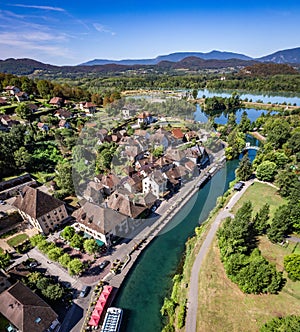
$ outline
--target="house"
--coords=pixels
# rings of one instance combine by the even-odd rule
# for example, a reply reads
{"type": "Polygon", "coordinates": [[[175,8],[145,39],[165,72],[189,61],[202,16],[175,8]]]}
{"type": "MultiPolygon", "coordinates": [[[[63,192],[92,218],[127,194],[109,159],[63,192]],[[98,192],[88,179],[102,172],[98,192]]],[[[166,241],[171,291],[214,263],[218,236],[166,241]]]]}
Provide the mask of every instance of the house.
{"type": "Polygon", "coordinates": [[[11,95],[15,95],[15,94],[20,92],[20,89],[18,87],[14,86],[8,86],[3,89],[11,95]]]}
{"type": "Polygon", "coordinates": [[[163,156],[164,157],[162,157],[158,159],[154,162],[154,167],[161,170],[162,172],[166,172],[167,171],[173,167],[173,163],[172,160],[169,159],[163,156]]]}
{"type": "Polygon", "coordinates": [[[87,184],[86,188],[83,193],[83,196],[86,200],[95,204],[99,204],[103,203],[105,197],[107,196],[104,185],[102,183],[94,182],[96,181],[91,181],[87,184]]]}
{"type": "Polygon", "coordinates": [[[54,331],[59,325],[58,316],[49,305],[36,294],[19,281],[0,294],[0,313],[9,320],[12,326],[11,331],[16,330],[22,332],[35,332],[54,331]]]}
{"type": "Polygon", "coordinates": [[[163,146],[164,150],[166,150],[170,144],[170,142],[167,135],[166,135],[162,133],[157,133],[156,131],[156,133],[150,136],[149,139],[149,143],[153,148],[157,148],[158,147],[163,146]]]}
{"type": "Polygon", "coordinates": [[[177,166],[180,165],[180,161],[181,161],[185,158],[185,154],[184,151],[177,149],[175,149],[170,147],[166,150],[165,157],[166,158],[173,161],[173,163],[177,165],[177,166]]]}
{"type": "Polygon", "coordinates": [[[173,165],[174,166],[165,173],[169,181],[168,182],[168,187],[171,191],[175,191],[179,189],[181,185],[181,175],[179,170],[177,166],[173,165]]]}
{"type": "Polygon", "coordinates": [[[142,192],[142,178],[137,174],[132,174],[132,176],[128,176],[123,179],[121,183],[123,187],[127,189],[130,193],[135,193],[142,192]]]}
{"type": "Polygon", "coordinates": [[[185,132],[184,139],[185,140],[189,142],[193,140],[193,139],[198,140],[199,138],[199,134],[197,132],[193,131],[190,131],[186,133],[185,132]]]}
{"type": "Polygon", "coordinates": [[[152,117],[151,113],[147,112],[144,112],[140,113],[137,117],[137,121],[138,125],[143,124],[141,123],[148,125],[155,121],[154,120],[153,115],[152,117]]]}
{"type": "Polygon", "coordinates": [[[62,109],[58,109],[54,114],[54,116],[60,119],[64,119],[62,120],[68,119],[74,116],[73,115],[70,111],[69,111],[65,109],[61,108],[62,109]]]}
{"type": "Polygon", "coordinates": [[[107,206],[112,209],[130,218],[135,219],[140,217],[142,213],[146,211],[148,207],[141,205],[134,201],[134,195],[132,194],[127,190],[123,188],[124,189],[119,189],[114,192],[109,198],[107,202],[107,206]]]}
{"type": "Polygon", "coordinates": [[[115,191],[120,183],[120,179],[113,173],[108,173],[110,174],[100,174],[95,177],[94,180],[96,183],[100,183],[102,184],[104,188],[104,192],[106,196],[112,195],[110,194],[114,191],[115,191]]]}
{"type": "Polygon", "coordinates": [[[79,104],[79,108],[89,114],[92,114],[96,112],[96,109],[97,105],[91,102],[80,102],[79,104]]]}
{"type": "Polygon", "coordinates": [[[172,134],[174,138],[178,140],[182,140],[184,136],[184,135],[181,129],[179,128],[175,128],[172,130],[172,134]]]}
{"type": "Polygon", "coordinates": [[[72,216],[76,218],[77,226],[82,230],[89,235],[103,242],[109,247],[112,243],[113,237],[128,232],[128,221],[126,216],[114,210],[107,207],[103,207],[93,203],[89,202],[85,202],[83,206],[79,209],[74,212],[72,216]]]}
{"type": "Polygon", "coordinates": [[[26,186],[21,190],[20,189],[20,194],[16,198],[12,205],[16,207],[23,218],[23,219],[28,221],[36,228],[42,233],[47,234],[63,223],[68,216],[64,202],[61,201],[49,195],[38,189],[26,186]]]}
{"type": "Polygon", "coordinates": [[[49,126],[47,124],[40,122],[38,122],[37,126],[40,130],[45,131],[49,131],[49,126]]]}
{"type": "Polygon", "coordinates": [[[189,172],[189,177],[195,177],[199,175],[199,170],[197,164],[191,160],[187,160],[189,161],[184,162],[184,166],[189,172]]]}
{"type": "Polygon", "coordinates": [[[2,97],[0,97],[0,106],[4,106],[8,103],[7,102],[6,98],[2,97]]]}
{"type": "Polygon", "coordinates": [[[2,117],[0,114],[0,122],[5,126],[9,128],[13,128],[11,127],[18,124],[20,124],[20,122],[16,120],[13,120],[9,117],[11,116],[6,115],[2,115],[2,117]]]}
{"type": "Polygon", "coordinates": [[[160,170],[156,170],[143,179],[142,183],[143,185],[143,193],[145,194],[149,192],[151,192],[158,199],[163,197],[167,195],[169,192],[167,188],[167,179],[160,170]]]}
{"type": "Polygon", "coordinates": [[[135,105],[128,104],[124,106],[121,110],[122,114],[125,119],[135,116],[137,112],[137,109],[135,105]]]}
{"type": "Polygon", "coordinates": [[[58,125],[59,128],[62,128],[71,129],[71,124],[65,120],[60,120],[59,124],[58,125]]]}
{"type": "Polygon", "coordinates": [[[18,102],[20,102],[28,100],[28,94],[25,92],[19,91],[21,92],[15,93],[15,96],[18,102]]]}
{"type": "Polygon", "coordinates": [[[54,97],[50,99],[49,104],[53,106],[60,107],[62,107],[64,105],[64,101],[63,98],[59,97],[54,97]]]}

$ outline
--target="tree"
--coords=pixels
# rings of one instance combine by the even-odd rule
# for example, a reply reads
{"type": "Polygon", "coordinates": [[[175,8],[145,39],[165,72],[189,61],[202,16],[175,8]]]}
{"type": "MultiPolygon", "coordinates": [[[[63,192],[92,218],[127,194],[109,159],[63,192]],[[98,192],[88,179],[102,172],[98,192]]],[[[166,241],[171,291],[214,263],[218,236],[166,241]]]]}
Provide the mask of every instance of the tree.
{"type": "Polygon", "coordinates": [[[61,237],[63,237],[65,240],[70,241],[74,235],[75,234],[75,230],[74,228],[70,226],[66,226],[62,232],[60,233],[61,237]]]}
{"type": "Polygon", "coordinates": [[[277,148],[281,148],[284,143],[289,139],[290,135],[291,128],[288,122],[285,120],[281,118],[274,119],[272,118],[266,125],[264,129],[267,133],[268,134],[267,138],[267,142],[272,144],[274,148],[279,149],[277,148]]]}
{"type": "Polygon", "coordinates": [[[197,99],[198,94],[198,90],[197,89],[193,89],[192,91],[192,95],[194,99],[197,99]]]}
{"type": "Polygon", "coordinates": [[[97,252],[99,249],[99,247],[96,241],[97,240],[92,239],[88,239],[84,241],[83,246],[84,250],[89,254],[93,254],[97,252]]]}
{"type": "Polygon", "coordinates": [[[240,130],[241,131],[245,133],[250,130],[251,124],[251,123],[250,119],[249,119],[246,111],[245,110],[242,114],[241,119],[239,126],[240,130]]]}
{"type": "Polygon", "coordinates": [[[226,158],[230,160],[231,159],[237,158],[245,146],[245,134],[241,132],[236,129],[233,129],[229,134],[227,140],[228,146],[225,150],[225,152],[226,158]]]}
{"type": "Polygon", "coordinates": [[[262,207],[256,214],[253,220],[254,228],[256,231],[258,235],[260,235],[265,234],[268,227],[267,221],[268,223],[269,217],[270,207],[268,203],[267,203],[262,206],[262,207]]]}
{"type": "Polygon", "coordinates": [[[43,277],[41,276],[36,282],[36,287],[41,290],[43,290],[47,288],[50,284],[50,282],[49,278],[45,277],[43,277]]]}
{"type": "Polygon", "coordinates": [[[162,156],[164,151],[164,147],[161,145],[154,149],[152,153],[153,157],[158,158],[162,156]]]}
{"type": "Polygon", "coordinates": [[[40,95],[42,97],[46,99],[50,96],[53,89],[53,84],[50,82],[46,80],[39,80],[37,83],[37,88],[40,95]]]}
{"type": "Polygon", "coordinates": [[[38,234],[33,236],[30,238],[31,245],[34,247],[37,246],[39,242],[44,241],[46,239],[45,236],[41,235],[42,234],[38,234]]]}
{"type": "Polygon", "coordinates": [[[61,256],[60,256],[58,260],[61,265],[66,268],[67,268],[69,263],[71,260],[71,258],[69,254],[66,253],[64,254],[61,256]]]}
{"type": "Polygon", "coordinates": [[[61,162],[59,162],[56,168],[57,174],[55,178],[58,186],[63,192],[68,194],[70,195],[74,194],[75,191],[74,186],[72,174],[72,167],[70,163],[65,161],[61,162]]]}
{"type": "Polygon", "coordinates": [[[275,243],[279,243],[283,241],[283,239],[288,233],[291,227],[291,224],[289,214],[289,209],[287,205],[282,205],[277,208],[271,223],[270,227],[267,232],[267,235],[271,242],[275,243]]]}
{"type": "Polygon", "coordinates": [[[30,163],[31,159],[31,155],[29,153],[26,149],[25,147],[21,147],[16,151],[14,153],[14,158],[16,166],[21,169],[26,169],[26,168],[30,163]]]}
{"type": "Polygon", "coordinates": [[[292,254],[284,257],[284,267],[288,274],[288,277],[293,281],[300,281],[300,254],[292,254]]]}
{"type": "Polygon", "coordinates": [[[43,277],[41,273],[39,272],[30,272],[32,273],[28,274],[27,279],[28,282],[31,287],[36,287],[37,282],[43,277]]]}
{"type": "Polygon", "coordinates": [[[83,264],[78,258],[75,258],[70,261],[68,265],[68,270],[71,276],[72,275],[77,275],[81,274],[84,269],[83,264]]]}
{"type": "Polygon", "coordinates": [[[62,298],[64,294],[64,291],[62,287],[58,284],[53,284],[46,287],[47,288],[42,289],[42,294],[49,299],[53,301],[56,301],[62,298]]]}
{"type": "Polygon", "coordinates": [[[1,253],[0,251],[0,268],[3,269],[4,269],[9,266],[11,257],[10,258],[10,254],[6,252],[5,253],[1,253]]]}
{"type": "Polygon", "coordinates": [[[287,168],[278,172],[278,174],[276,178],[276,182],[280,189],[279,190],[281,196],[286,197],[290,196],[291,192],[295,189],[297,188],[297,184],[299,183],[298,176],[291,168],[287,168]]]}
{"type": "Polygon", "coordinates": [[[16,114],[23,119],[28,120],[31,114],[32,114],[31,110],[28,105],[29,104],[23,103],[19,103],[15,110],[16,114]]]}
{"type": "Polygon", "coordinates": [[[71,247],[81,249],[83,244],[83,239],[79,234],[75,233],[71,239],[70,241],[70,245],[71,247]]]}
{"type": "Polygon", "coordinates": [[[277,173],[277,167],[276,163],[267,160],[265,161],[264,161],[258,166],[256,171],[256,175],[259,180],[272,182],[273,181],[274,181],[276,173],[277,173]]]}
{"type": "Polygon", "coordinates": [[[54,261],[58,261],[59,257],[61,257],[63,254],[63,250],[61,248],[57,248],[57,247],[55,248],[50,250],[47,255],[48,255],[49,259],[53,260],[54,261]]]}
{"type": "Polygon", "coordinates": [[[248,180],[252,173],[252,171],[253,171],[251,162],[247,154],[245,154],[241,160],[239,166],[236,171],[236,175],[238,179],[243,181],[248,180]]]}
{"type": "Polygon", "coordinates": [[[291,316],[280,317],[276,317],[274,318],[270,321],[266,323],[260,328],[259,332],[294,332],[299,331],[300,321],[300,316],[290,315],[291,316]]]}

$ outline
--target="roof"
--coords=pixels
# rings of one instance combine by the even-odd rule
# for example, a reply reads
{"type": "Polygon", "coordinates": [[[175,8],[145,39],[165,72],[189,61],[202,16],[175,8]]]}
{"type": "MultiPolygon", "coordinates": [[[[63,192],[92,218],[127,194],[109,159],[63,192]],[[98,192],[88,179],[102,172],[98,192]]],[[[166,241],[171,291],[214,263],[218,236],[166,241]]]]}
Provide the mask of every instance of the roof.
{"type": "Polygon", "coordinates": [[[162,184],[166,182],[166,178],[163,175],[161,171],[158,170],[154,171],[151,175],[150,173],[150,178],[158,184],[162,184]]]}
{"type": "Polygon", "coordinates": [[[181,139],[185,136],[184,135],[181,129],[179,128],[175,128],[172,130],[172,134],[175,138],[180,139],[181,139]]]}
{"type": "Polygon", "coordinates": [[[17,208],[32,217],[36,219],[63,205],[63,202],[49,195],[44,192],[34,188],[26,186],[21,190],[21,194],[17,196],[15,200],[12,204],[17,208]]]}
{"type": "Polygon", "coordinates": [[[97,105],[91,102],[87,102],[82,106],[85,108],[92,108],[97,106],[97,105]]]}
{"type": "Polygon", "coordinates": [[[64,100],[60,97],[54,97],[50,99],[49,104],[56,104],[64,102],[62,101],[64,100]]]}
{"type": "Polygon", "coordinates": [[[56,111],[54,115],[57,116],[57,115],[61,117],[68,118],[70,118],[72,115],[73,114],[69,111],[65,109],[60,109],[56,111]]]}
{"type": "Polygon", "coordinates": [[[148,117],[153,116],[148,112],[144,112],[140,113],[137,117],[137,118],[144,119],[148,117]]]}
{"type": "Polygon", "coordinates": [[[135,196],[125,189],[118,189],[120,190],[114,192],[110,197],[108,201],[108,207],[125,215],[131,218],[137,218],[142,212],[146,210],[145,206],[136,205],[133,201],[135,196]]]}
{"type": "Polygon", "coordinates": [[[112,189],[120,183],[120,179],[113,173],[110,173],[106,175],[102,174],[100,174],[95,177],[96,178],[96,182],[104,184],[102,185],[106,187],[112,189]]]}
{"type": "Polygon", "coordinates": [[[82,224],[91,229],[103,234],[110,232],[114,227],[120,224],[127,219],[127,217],[109,208],[105,208],[101,206],[94,204],[90,202],[86,202],[80,209],[75,211],[73,215],[77,220],[78,223],[82,224]]]}
{"type": "Polygon", "coordinates": [[[17,283],[12,286],[0,294],[0,312],[14,325],[21,331],[26,332],[41,332],[50,327],[51,323],[57,319],[57,315],[46,302],[28,288],[18,281],[17,283]]]}

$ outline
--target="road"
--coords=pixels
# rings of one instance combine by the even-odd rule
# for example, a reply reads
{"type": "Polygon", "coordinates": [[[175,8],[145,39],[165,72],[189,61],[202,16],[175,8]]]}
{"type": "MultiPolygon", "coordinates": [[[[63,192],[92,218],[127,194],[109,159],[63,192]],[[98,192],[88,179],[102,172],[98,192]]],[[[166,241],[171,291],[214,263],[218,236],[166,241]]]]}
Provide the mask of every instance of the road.
{"type": "Polygon", "coordinates": [[[186,322],[186,332],[195,332],[197,325],[196,325],[198,317],[197,315],[198,303],[198,295],[199,273],[202,264],[210,247],[216,233],[221,222],[228,217],[234,216],[229,212],[232,208],[240,198],[248,187],[254,182],[252,180],[245,182],[244,188],[240,191],[235,193],[225,208],[221,210],[214,220],[206,237],[202,245],[193,265],[191,273],[191,277],[189,287],[187,311],[186,322]]]}

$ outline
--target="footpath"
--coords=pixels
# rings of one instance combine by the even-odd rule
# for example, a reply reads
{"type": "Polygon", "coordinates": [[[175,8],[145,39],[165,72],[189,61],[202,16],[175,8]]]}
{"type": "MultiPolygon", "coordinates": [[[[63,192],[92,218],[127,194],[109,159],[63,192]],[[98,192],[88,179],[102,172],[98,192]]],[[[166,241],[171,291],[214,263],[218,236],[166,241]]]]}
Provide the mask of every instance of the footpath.
{"type": "Polygon", "coordinates": [[[197,323],[198,317],[197,313],[198,305],[198,295],[199,275],[200,269],[205,258],[210,248],[211,244],[220,225],[222,221],[228,217],[234,216],[229,212],[237,202],[242,196],[248,187],[252,184],[254,180],[250,180],[246,182],[245,181],[245,185],[241,191],[236,192],[229,202],[219,213],[215,218],[203,243],[196,257],[192,268],[190,281],[189,286],[188,299],[187,304],[186,327],[185,332],[196,332],[197,323]]]}

